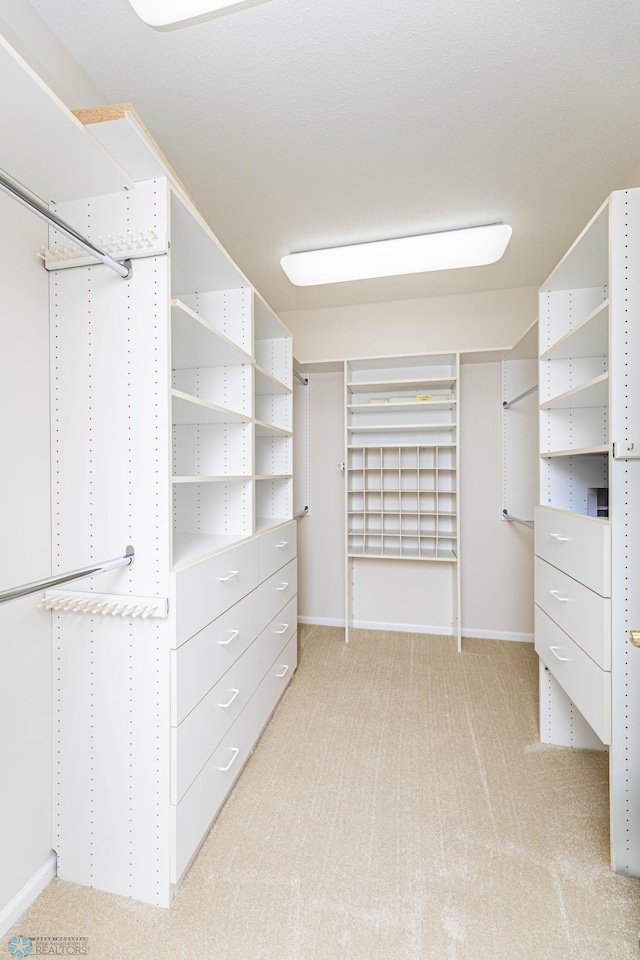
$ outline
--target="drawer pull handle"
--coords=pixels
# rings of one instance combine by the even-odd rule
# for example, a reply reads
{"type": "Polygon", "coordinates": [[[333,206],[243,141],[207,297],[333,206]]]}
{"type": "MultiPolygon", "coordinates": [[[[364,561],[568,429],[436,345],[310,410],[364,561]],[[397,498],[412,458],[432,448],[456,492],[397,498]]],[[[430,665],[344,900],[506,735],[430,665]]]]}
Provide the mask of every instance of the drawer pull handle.
{"type": "Polygon", "coordinates": [[[282,678],[285,676],[289,669],[289,665],[284,665],[284,670],[280,673],[276,673],[274,676],[277,678],[282,678]]]}
{"type": "Polygon", "coordinates": [[[232,630],[228,639],[224,640],[219,640],[217,644],[225,646],[227,645],[238,636],[240,631],[236,629],[232,630]]]}
{"type": "Polygon", "coordinates": [[[236,576],[237,576],[239,571],[235,570],[230,572],[227,576],[218,578],[219,582],[226,582],[232,579],[236,576]]]}
{"type": "Polygon", "coordinates": [[[275,543],[276,548],[282,549],[288,545],[288,541],[283,541],[276,544],[275,543]]]}
{"type": "Polygon", "coordinates": [[[274,633],[278,635],[281,635],[285,633],[289,626],[286,622],[281,630],[275,630],[274,633]]]}
{"type": "Polygon", "coordinates": [[[567,537],[563,537],[556,533],[551,533],[550,532],[549,537],[554,539],[558,542],[567,542],[569,538],[567,537]]]}
{"type": "Polygon", "coordinates": [[[233,702],[239,694],[239,689],[232,688],[232,695],[230,699],[229,699],[227,703],[219,703],[218,706],[224,709],[228,708],[233,702]]]}
{"type": "Polygon", "coordinates": [[[224,767],[218,767],[219,772],[226,772],[230,769],[239,753],[239,748],[230,748],[232,751],[232,755],[231,759],[228,764],[224,767]]]}
{"type": "Polygon", "coordinates": [[[563,602],[569,602],[569,598],[567,598],[560,596],[560,592],[557,590],[549,590],[550,594],[555,597],[558,601],[563,602]]]}
{"type": "Polygon", "coordinates": [[[275,589],[279,592],[280,592],[284,591],[289,585],[289,583],[287,582],[283,582],[275,589]]]}
{"type": "Polygon", "coordinates": [[[569,662],[570,658],[566,658],[561,656],[557,653],[558,648],[560,647],[550,645],[550,648],[549,648],[556,658],[560,661],[565,662],[569,662]]]}

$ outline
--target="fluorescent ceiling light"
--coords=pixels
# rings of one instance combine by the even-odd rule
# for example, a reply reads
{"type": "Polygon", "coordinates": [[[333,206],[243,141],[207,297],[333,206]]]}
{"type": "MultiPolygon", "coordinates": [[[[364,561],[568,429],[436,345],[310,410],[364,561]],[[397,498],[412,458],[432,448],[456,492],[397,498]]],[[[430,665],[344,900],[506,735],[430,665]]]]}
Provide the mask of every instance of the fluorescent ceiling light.
{"type": "Polygon", "coordinates": [[[364,243],[285,255],[279,262],[290,281],[297,286],[304,286],[401,275],[491,264],[499,260],[503,255],[512,233],[512,227],[502,223],[423,235],[364,243]]]}
{"type": "Polygon", "coordinates": [[[208,16],[217,16],[264,2],[266,0],[129,0],[130,4],[141,19],[148,24],[155,27],[161,27],[183,22],[203,19],[208,16]]]}

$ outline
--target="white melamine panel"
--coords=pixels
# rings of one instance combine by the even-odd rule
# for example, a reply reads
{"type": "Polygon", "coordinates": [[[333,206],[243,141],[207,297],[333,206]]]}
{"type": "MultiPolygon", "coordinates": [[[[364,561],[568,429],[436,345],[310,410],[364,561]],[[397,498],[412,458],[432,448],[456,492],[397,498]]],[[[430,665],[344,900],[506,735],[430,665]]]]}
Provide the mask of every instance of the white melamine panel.
{"type": "Polygon", "coordinates": [[[277,615],[282,609],[297,593],[297,561],[293,559],[269,578],[261,585],[260,610],[262,616],[267,622],[277,615]]]}
{"type": "Polygon", "coordinates": [[[456,567],[449,563],[404,563],[388,558],[359,558],[353,560],[353,626],[372,629],[393,629],[451,635],[452,630],[452,571],[456,567]]]}
{"type": "Polygon", "coordinates": [[[180,391],[212,404],[250,416],[252,416],[251,365],[242,365],[209,367],[202,365],[197,367],[174,370],[171,384],[180,391]]]}
{"type": "Polygon", "coordinates": [[[536,556],[535,563],[535,602],[557,624],[604,670],[609,671],[611,667],[611,600],[602,597],[536,556]]]}
{"type": "Polygon", "coordinates": [[[589,491],[598,488],[607,488],[609,483],[609,460],[606,446],[601,448],[599,453],[571,455],[569,450],[558,456],[546,456],[543,461],[544,467],[541,473],[540,496],[542,504],[549,505],[578,514],[588,515],[589,491]]]}
{"type": "Polygon", "coordinates": [[[595,284],[606,284],[608,280],[609,252],[609,201],[607,200],[598,210],[543,285],[544,290],[563,291],[595,284]]]}
{"type": "MultiPolygon", "coordinates": [[[[540,360],[545,361],[551,359],[591,357],[603,357],[608,355],[609,349],[609,299],[601,302],[580,322],[575,325],[548,348],[541,351],[540,360]]],[[[548,330],[547,337],[553,336],[553,330],[548,330]]]]}
{"type": "Polygon", "coordinates": [[[198,367],[216,367],[228,365],[251,364],[252,360],[251,356],[231,339],[223,334],[214,326],[180,300],[173,300],[171,304],[172,323],[171,328],[171,356],[173,369],[186,369],[198,367]]]}
{"type": "Polygon", "coordinates": [[[296,556],[296,547],[297,533],[296,520],[272,531],[265,533],[258,539],[259,557],[259,578],[261,582],[269,577],[296,556]]]}
{"type": "MultiPolygon", "coordinates": [[[[255,341],[278,339],[285,337],[290,338],[291,334],[287,328],[266,303],[257,291],[254,292],[254,309],[255,341]]],[[[290,382],[289,378],[286,382],[290,382]]]]}
{"type": "Polygon", "coordinates": [[[292,517],[292,478],[281,478],[279,479],[258,479],[255,483],[255,505],[256,525],[257,533],[292,517]]]}
{"type": "Polygon", "coordinates": [[[608,750],[575,705],[574,705],[556,679],[540,658],[539,660],[540,741],[544,743],[575,748],[602,751],[608,750]]]}
{"type": "Polygon", "coordinates": [[[292,437],[265,437],[256,435],[255,448],[255,473],[260,476],[269,475],[292,475],[292,437]]]}
{"type": "Polygon", "coordinates": [[[556,624],[536,605],[535,614],[535,650],[603,743],[611,744],[611,673],[604,671],[556,624]]]}
{"type": "Polygon", "coordinates": [[[254,640],[263,622],[259,607],[259,591],[255,589],[176,649],[171,651],[172,701],[171,724],[177,726],[238,659],[254,640]]]}
{"type": "Polygon", "coordinates": [[[272,714],[291,680],[297,665],[297,633],[291,637],[274,662],[260,685],[256,695],[257,703],[258,730],[262,729],[272,714]]]}
{"type": "Polygon", "coordinates": [[[198,291],[208,291],[223,292],[249,286],[245,277],[231,260],[200,215],[172,190],[170,206],[170,218],[172,245],[171,254],[171,296],[180,299],[197,312],[201,313],[188,298],[198,291]]]}
{"type": "Polygon", "coordinates": [[[210,326],[221,333],[234,343],[239,345],[244,352],[253,356],[251,332],[252,302],[252,292],[250,287],[242,286],[235,289],[205,292],[200,288],[195,288],[200,292],[186,291],[180,299],[185,305],[210,326]]]}
{"type": "Polygon", "coordinates": [[[611,527],[607,522],[589,517],[578,516],[566,511],[546,508],[537,508],[535,518],[535,554],[605,598],[611,596],[611,527]]]}
{"type": "MultiPolygon", "coordinates": [[[[171,408],[171,419],[173,424],[226,423],[248,422],[248,416],[235,410],[219,405],[174,388],[171,392],[172,403],[171,408]]],[[[185,370],[179,373],[185,374],[185,370]]]]}
{"type": "Polygon", "coordinates": [[[587,452],[593,448],[607,446],[609,439],[607,408],[602,406],[598,408],[583,408],[542,410],[540,414],[540,429],[541,455],[566,451],[587,452]]]}
{"type": "Polygon", "coordinates": [[[178,804],[226,733],[247,704],[254,693],[264,673],[260,659],[251,645],[177,727],[171,729],[171,804],[178,804]]]}
{"type": "Polygon", "coordinates": [[[180,571],[175,575],[176,619],[175,634],[177,647],[184,642],[255,588],[258,583],[258,544],[254,539],[180,571]]]}
{"type": "Polygon", "coordinates": [[[249,702],[178,805],[171,805],[170,810],[172,843],[171,878],[175,884],[179,881],[205,837],[212,822],[243,767],[253,748],[258,732],[257,702],[255,696],[249,702]]]}
{"type": "Polygon", "coordinates": [[[255,357],[257,365],[278,384],[282,385],[290,390],[292,386],[292,347],[290,337],[281,337],[277,339],[255,339],[255,357]]]}
{"type": "Polygon", "coordinates": [[[297,607],[296,598],[294,595],[260,634],[251,649],[255,673],[261,680],[271,665],[274,658],[297,630],[297,607]]]}
{"type": "Polygon", "coordinates": [[[265,424],[274,426],[284,431],[292,431],[292,398],[291,393],[277,395],[259,394],[255,395],[255,416],[257,420],[265,424]]]}
{"type": "Polygon", "coordinates": [[[609,390],[608,379],[608,373],[605,372],[589,379],[584,383],[566,390],[561,393],[542,401],[540,406],[542,410],[565,409],[588,407],[605,407],[608,403],[608,394],[609,390]]]}
{"type": "MultiPolygon", "coordinates": [[[[601,308],[608,298],[608,282],[606,276],[608,265],[608,257],[604,261],[605,278],[600,286],[589,283],[584,287],[569,288],[559,291],[549,291],[544,287],[540,293],[539,338],[540,354],[543,355],[574,330],[578,331],[593,312],[601,308]]],[[[599,355],[589,353],[581,354],[576,352],[576,356],[599,355]]]]}
{"type": "Polygon", "coordinates": [[[173,458],[172,473],[174,477],[252,476],[252,436],[251,423],[206,424],[176,424],[173,428],[173,458]]]}
{"type": "Polygon", "coordinates": [[[398,357],[381,357],[348,361],[348,383],[379,383],[383,381],[389,383],[412,380],[419,381],[426,381],[451,377],[455,379],[457,360],[455,354],[436,354],[432,355],[398,357]]]}
{"type": "MultiPolygon", "coordinates": [[[[236,540],[240,540],[251,535],[251,482],[242,480],[229,481],[212,483],[174,484],[174,529],[178,533],[230,536],[236,540]]],[[[174,565],[180,563],[181,559],[174,545],[174,565]]]]}

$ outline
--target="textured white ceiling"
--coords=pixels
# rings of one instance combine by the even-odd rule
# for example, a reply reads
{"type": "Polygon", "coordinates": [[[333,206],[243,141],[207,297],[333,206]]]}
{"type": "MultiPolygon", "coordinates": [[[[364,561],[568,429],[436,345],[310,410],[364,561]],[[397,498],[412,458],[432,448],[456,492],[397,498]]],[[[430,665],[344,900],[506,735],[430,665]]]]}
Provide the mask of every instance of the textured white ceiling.
{"type": "Polygon", "coordinates": [[[125,0],[32,0],[33,6],[112,102],[132,101],[225,246],[276,310],[295,309],[539,285],[607,193],[619,186],[640,157],[640,3],[633,0],[375,0],[278,0],[168,33],[144,26],[125,0]],[[291,286],[278,265],[281,255],[295,251],[498,221],[512,223],[514,235],[503,261],[488,267],[301,289],[291,286]]]}

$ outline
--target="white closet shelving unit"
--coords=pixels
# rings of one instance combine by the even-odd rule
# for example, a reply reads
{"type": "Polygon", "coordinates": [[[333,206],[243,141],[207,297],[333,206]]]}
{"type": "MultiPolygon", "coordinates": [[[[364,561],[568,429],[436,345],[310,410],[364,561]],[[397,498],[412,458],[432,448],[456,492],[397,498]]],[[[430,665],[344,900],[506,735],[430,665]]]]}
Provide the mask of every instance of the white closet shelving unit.
{"type": "Polygon", "coordinates": [[[640,651],[629,643],[629,632],[640,626],[640,596],[636,587],[640,566],[640,463],[636,460],[640,434],[640,391],[636,375],[640,354],[640,189],[612,193],[540,290],[540,507],[536,513],[536,649],[540,657],[540,723],[543,742],[610,751],[611,843],[613,868],[620,873],[640,875],[640,824],[636,815],[640,794],[640,741],[629,733],[640,724],[640,709],[632,691],[640,685],[640,651]]]}
{"type": "Polygon", "coordinates": [[[346,466],[346,640],[352,623],[353,563],[375,558],[452,564],[452,628],[460,649],[459,497],[458,410],[459,354],[442,354],[350,360],[345,362],[346,466]]]}
{"type": "Polygon", "coordinates": [[[110,235],[134,246],[133,277],[125,282],[103,266],[50,261],[55,569],[68,569],[121,550],[121,543],[135,544],[135,565],[83,583],[83,591],[164,599],[170,614],[144,620],[53,612],[55,683],[54,843],[61,878],[167,906],[292,676],[297,663],[296,534],[292,501],[292,362],[290,334],[222,248],[129,108],[114,108],[88,116],[90,134],[132,174],[133,189],[59,205],[59,214],[93,239],[110,235]],[[135,253],[135,237],[151,230],[161,251],[135,253]]]}

